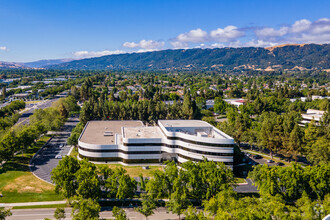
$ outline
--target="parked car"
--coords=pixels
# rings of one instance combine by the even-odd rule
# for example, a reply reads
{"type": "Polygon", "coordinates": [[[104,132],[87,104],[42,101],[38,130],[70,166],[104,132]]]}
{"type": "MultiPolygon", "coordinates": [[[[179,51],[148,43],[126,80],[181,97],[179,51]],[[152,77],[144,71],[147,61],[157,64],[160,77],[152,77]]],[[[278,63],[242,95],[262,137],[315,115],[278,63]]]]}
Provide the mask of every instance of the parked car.
{"type": "Polygon", "coordinates": [[[268,162],[266,163],[274,163],[274,161],[270,159],[266,161],[268,162]]]}
{"type": "Polygon", "coordinates": [[[252,155],[248,153],[247,154],[246,152],[246,156],[249,157],[252,155]]]}
{"type": "Polygon", "coordinates": [[[62,144],[58,147],[63,148],[64,146],[64,144],[62,144]]]}
{"type": "Polygon", "coordinates": [[[55,159],[62,159],[62,155],[57,155],[56,154],[55,159]]]}
{"type": "Polygon", "coordinates": [[[276,165],[279,166],[284,166],[285,164],[281,162],[277,162],[276,165]]]}
{"type": "Polygon", "coordinates": [[[253,159],[262,159],[262,156],[260,155],[255,155],[254,154],[253,159]]]}

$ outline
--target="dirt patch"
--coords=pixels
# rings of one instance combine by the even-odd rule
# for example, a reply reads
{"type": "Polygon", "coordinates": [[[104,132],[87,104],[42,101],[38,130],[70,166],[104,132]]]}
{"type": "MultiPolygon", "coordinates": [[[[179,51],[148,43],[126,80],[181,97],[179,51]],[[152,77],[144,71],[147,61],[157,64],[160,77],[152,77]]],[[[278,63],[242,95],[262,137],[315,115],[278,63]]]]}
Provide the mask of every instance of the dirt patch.
{"type": "Polygon", "coordinates": [[[45,191],[50,191],[54,190],[54,186],[48,183],[42,181],[38,179],[30,173],[26,173],[28,174],[19,177],[15,179],[11,182],[6,185],[2,190],[5,191],[9,191],[11,192],[16,191],[19,193],[29,192],[32,193],[41,193],[45,191]]]}

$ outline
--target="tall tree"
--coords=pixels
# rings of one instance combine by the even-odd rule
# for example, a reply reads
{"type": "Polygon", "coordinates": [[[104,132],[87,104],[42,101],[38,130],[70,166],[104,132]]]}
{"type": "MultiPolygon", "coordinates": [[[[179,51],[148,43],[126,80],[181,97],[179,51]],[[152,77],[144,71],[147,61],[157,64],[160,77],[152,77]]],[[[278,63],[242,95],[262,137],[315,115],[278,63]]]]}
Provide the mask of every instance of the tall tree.
{"type": "Polygon", "coordinates": [[[137,211],[146,217],[146,220],[148,219],[148,216],[150,216],[154,214],[154,209],[156,209],[156,205],[155,201],[148,196],[149,195],[144,195],[142,198],[142,206],[137,208],[136,207],[136,212],[137,211]]]}
{"type": "Polygon", "coordinates": [[[75,173],[80,169],[80,165],[77,159],[68,155],[61,160],[60,161],[57,167],[53,169],[51,173],[52,175],[51,179],[55,184],[55,191],[60,193],[64,195],[64,197],[69,198],[74,196],[77,194],[76,190],[78,189],[79,185],[77,181],[76,182],[76,177],[75,173]]]}

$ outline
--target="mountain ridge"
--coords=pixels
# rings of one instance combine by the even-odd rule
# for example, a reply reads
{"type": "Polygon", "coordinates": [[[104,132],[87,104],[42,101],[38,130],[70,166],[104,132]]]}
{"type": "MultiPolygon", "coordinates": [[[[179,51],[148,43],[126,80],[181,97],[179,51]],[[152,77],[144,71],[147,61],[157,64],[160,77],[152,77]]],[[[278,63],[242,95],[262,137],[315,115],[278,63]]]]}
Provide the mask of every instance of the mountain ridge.
{"type": "Polygon", "coordinates": [[[330,49],[330,44],[325,44],[321,45],[315,44],[305,44],[303,45],[286,45],[274,47],[270,49],[258,47],[225,48],[205,49],[185,49],[167,50],[139,53],[128,53],[76,60],[70,62],[47,66],[46,69],[75,70],[202,70],[223,69],[227,70],[242,69],[270,70],[283,69],[330,69],[329,53],[330,49]]]}

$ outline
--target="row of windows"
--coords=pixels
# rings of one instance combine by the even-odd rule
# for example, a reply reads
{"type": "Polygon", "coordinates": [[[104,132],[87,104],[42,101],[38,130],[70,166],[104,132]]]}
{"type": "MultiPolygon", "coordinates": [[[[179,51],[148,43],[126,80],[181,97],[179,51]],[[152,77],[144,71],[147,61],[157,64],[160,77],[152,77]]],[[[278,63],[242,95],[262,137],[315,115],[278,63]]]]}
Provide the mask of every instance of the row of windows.
{"type": "Polygon", "coordinates": [[[168,137],[164,132],[162,129],[160,129],[164,135],[165,137],[166,135],[167,139],[172,140],[179,140],[184,142],[193,144],[206,146],[219,147],[233,147],[233,144],[221,144],[207,143],[201,142],[190,140],[184,138],[178,137],[168,137]]]}
{"type": "MultiPolygon", "coordinates": [[[[148,143],[150,144],[143,144],[133,145],[136,146],[163,146],[171,148],[176,148],[184,150],[188,152],[196,153],[205,155],[220,156],[233,156],[233,153],[223,153],[211,152],[201,151],[184,147],[177,145],[157,144],[152,144],[148,143]]],[[[158,154],[165,153],[167,152],[155,151],[126,151],[119,149],[89,149],[79,146],[80,149],[89,152],[119,152],[127,154],[158,154]]]]}
{"type": "MultiPolygon", "coordinates": [[[[178,155],[179,157],[189,160],[197,162],[202,161],[203,161],[203,159],[199,159],[191,158],[187,156],[179,154],[178,155]]],[[[233,162],[222,162],[226,165],[233,165],[233,162]]]]}
{"type": "Polygon", "coordinates": [[[126,163],[160,163],[160,160],[158,159],[125,159],[117,157],[92,157],[86,156],[79,154],[79,157],[83,159],[87,159],[91,161],[100,162],[118,162],[118,161],[126,163]]]}
{"type": "MultiPolygon", "coordinates": [[[[84,156],[80,154],[79,153],[79,157],[83,159],[85,158],[91,161],[102,162],[116,162],[120,161],[128,164],[137,163],[159,163],[163,161],[163,159],[125,159],[117,157],[94,157],[84,156]]],[[[177,155],[180,157],[189,160],[199,162],[197,161],[202,161],[202,160],[191,158],[188,157],[180,154],[177,155]]],[[[233,162],[224,162],[225,165],[233,165],[233,162]]]]}

